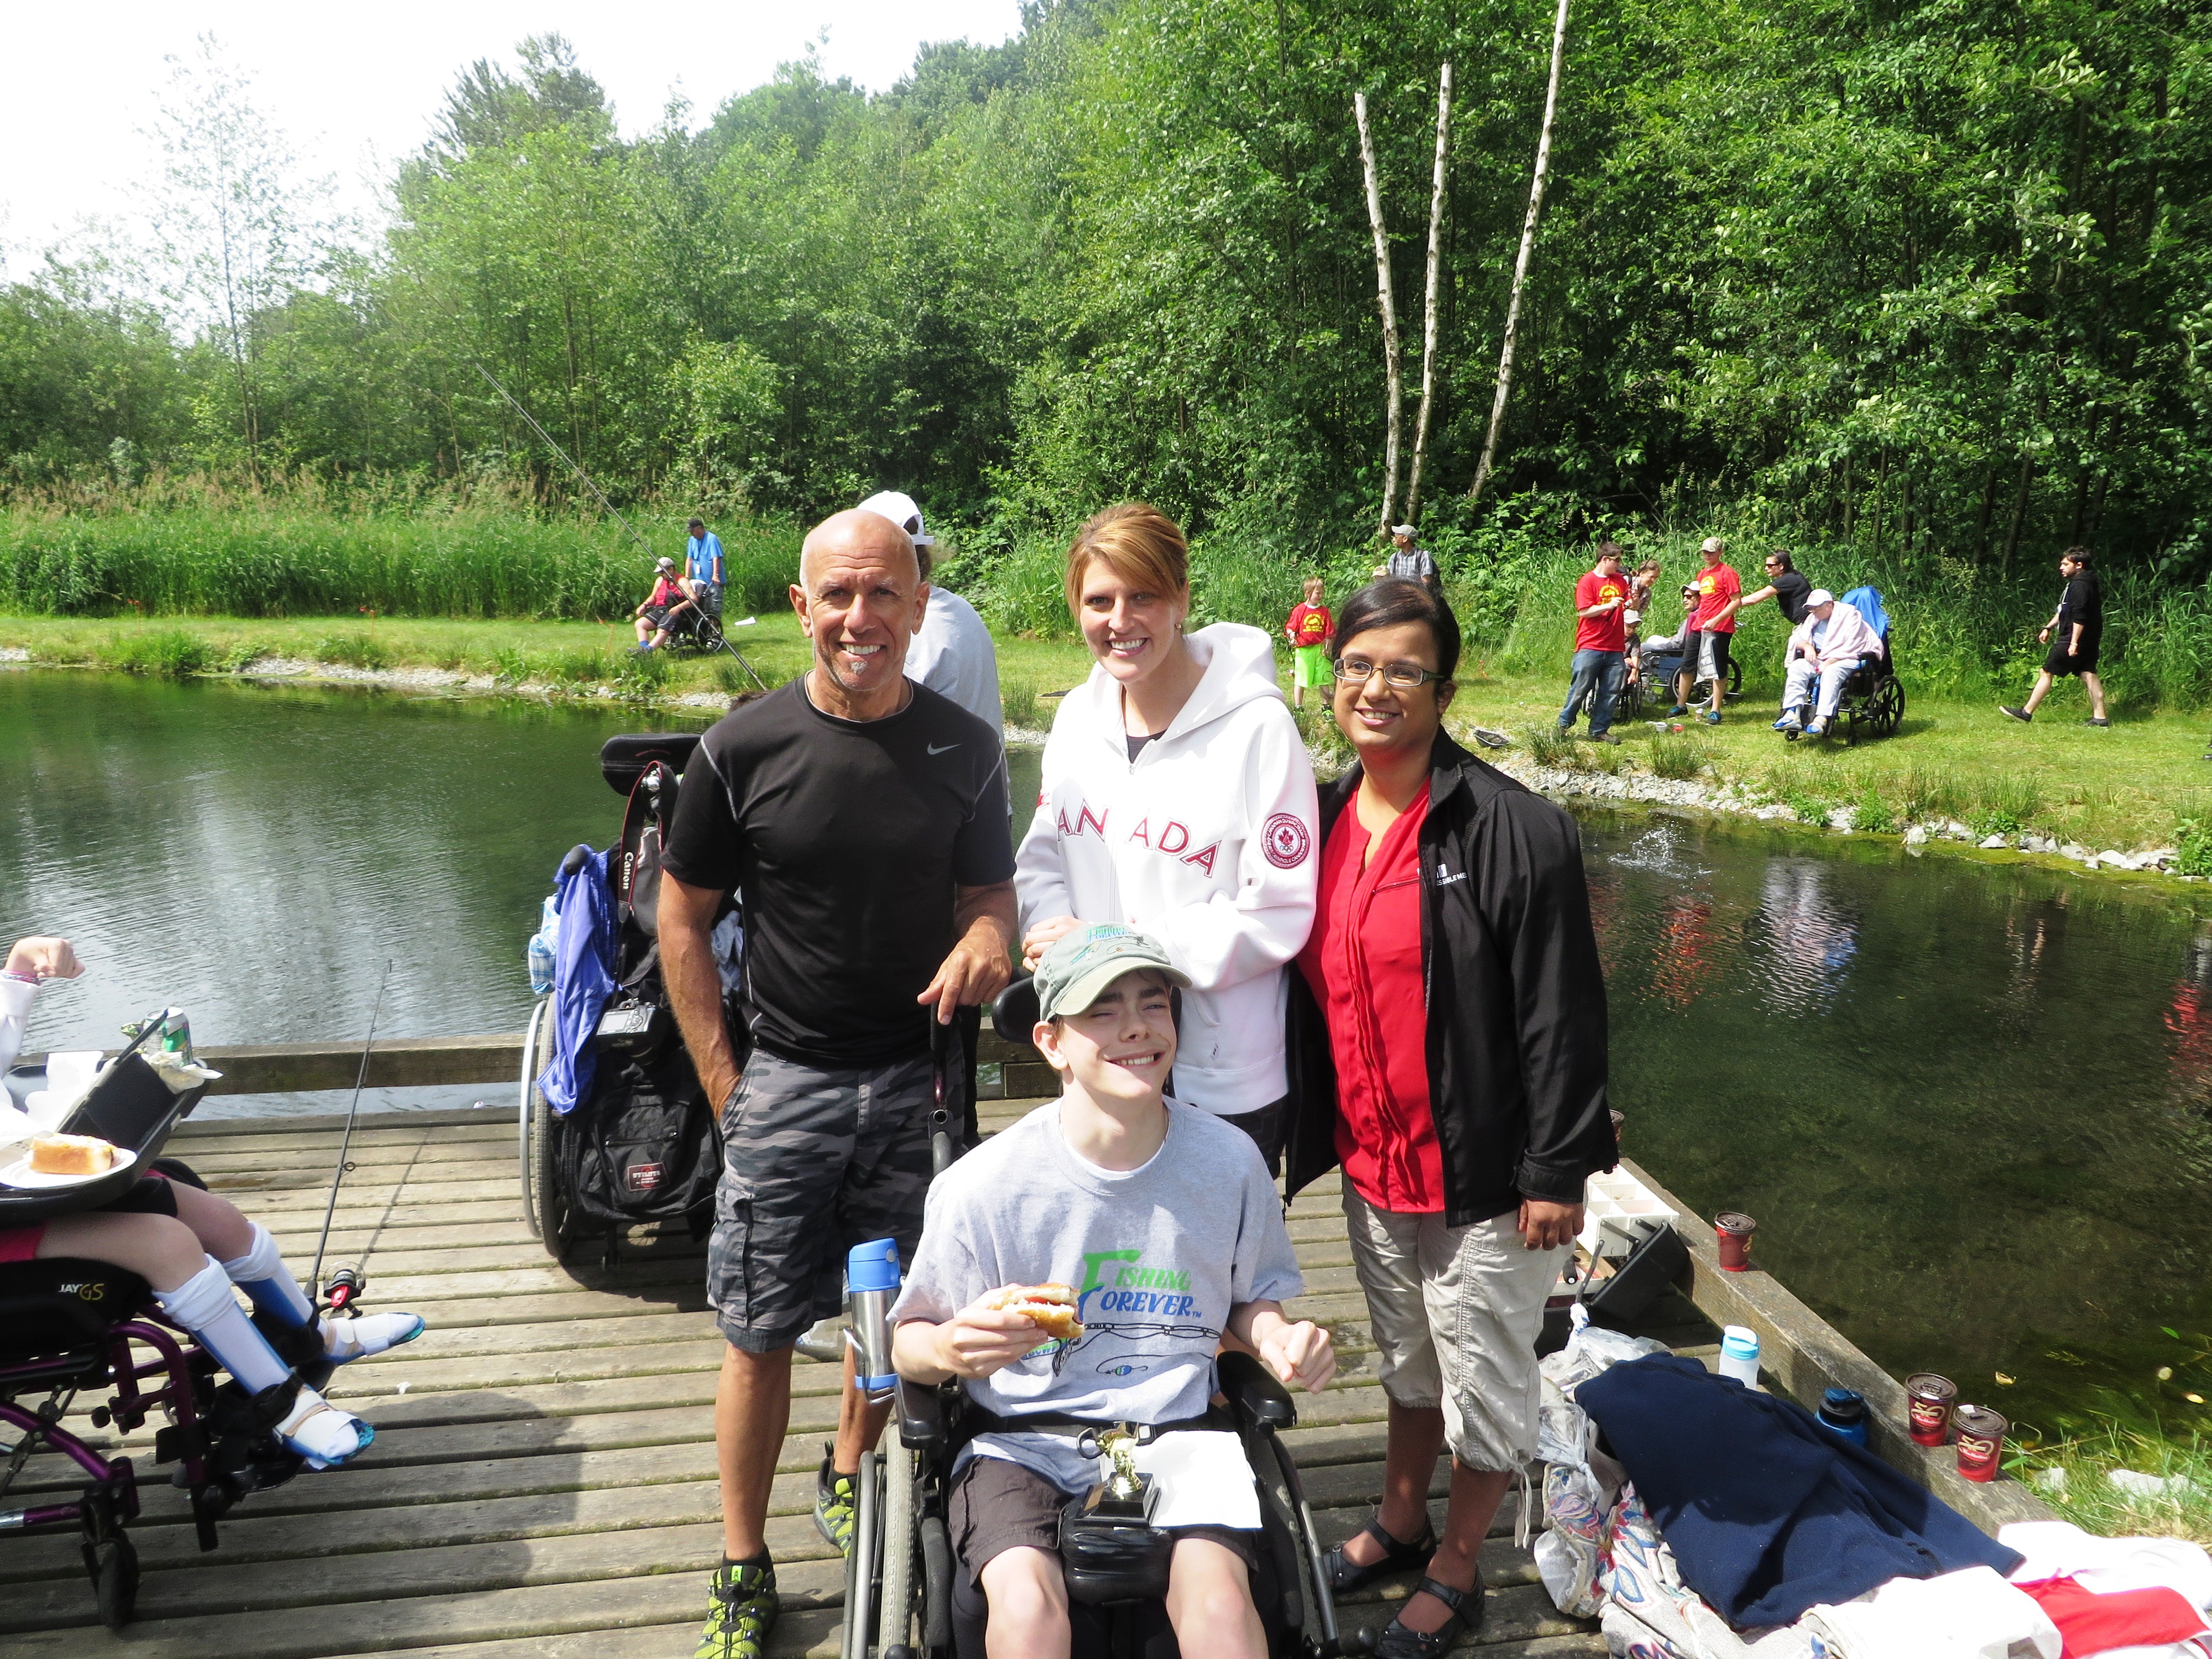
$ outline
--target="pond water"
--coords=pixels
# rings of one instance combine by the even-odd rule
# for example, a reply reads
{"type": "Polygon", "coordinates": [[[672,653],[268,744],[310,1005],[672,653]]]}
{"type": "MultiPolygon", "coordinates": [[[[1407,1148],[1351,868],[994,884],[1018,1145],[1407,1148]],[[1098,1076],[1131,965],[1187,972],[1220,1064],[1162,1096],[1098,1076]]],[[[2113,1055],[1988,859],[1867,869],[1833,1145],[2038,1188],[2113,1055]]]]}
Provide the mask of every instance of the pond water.
{"type": "MultiPolygon", "coordinates": [[[[2212,934],[2184,908],[2083,878],[1662,815],[1593,814],[1584,819],[1594,902],[1609,975],[1615,1104],[1628,1114],[1626,1150],[1700,1212],[1740,1207],[1759,1218],[1757,1258],[1891,1370],[1939,1369],[2014,1416],[2050,1429],[2070,1408],[2114,1401],[2193,1420],[2185,1392],[2212,1393],[2187,1334],[2212,1327],[2212,934]]],[[[64,930],[79,942],[93,971],[41,995],[32,1048],[112,1044],[118,1024],[168,1001],[187,1007],[202,1042],[360,1041],[389,961],[382,1030],[410,1036],[520,1030],[531,1002],[522,952],[555,863],[577,841],[605,844],[621,811],[594,763],[599,743],[638,721],[622,711],[26,672],[0,672],[0,936],[64,930]]],[[[386,1107],[510,1101],[507,1089],[398,1092],[364,1103],[386,1107]]],[[[330,1095],[210,1102],[209,1110],[334,1109],[330,1095]]],[[[1016,754],[1016,799],[1034,798],[1036,751],[1016,754]]]]}

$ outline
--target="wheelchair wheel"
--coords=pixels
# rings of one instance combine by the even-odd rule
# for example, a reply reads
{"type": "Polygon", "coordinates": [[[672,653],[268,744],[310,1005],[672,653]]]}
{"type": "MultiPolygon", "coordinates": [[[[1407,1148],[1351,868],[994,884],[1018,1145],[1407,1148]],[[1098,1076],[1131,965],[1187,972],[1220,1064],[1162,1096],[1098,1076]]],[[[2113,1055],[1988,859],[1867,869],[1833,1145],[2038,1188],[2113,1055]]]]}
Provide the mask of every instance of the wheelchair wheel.
{"type": "Polygon", "coordinates": [[[1893,736],[1900,729],[1905,709],[1905,696],[1900,682],[1893,677],[1881,684],[1869,698],[1869,716],[1870,729],[1882,737],[1893,736]]]}
{"type": "Polygon", "coordinates": [[[526,1027],[522,1049],[518,1116],[519,1161],[524,1221],[532,1237],[541,1237],[536,1179],[532,1153],[538,1054],[540,1030],[553,1003],[549,994],[536,1003],[526,1027]]]}
{"type": "Polygon", "coordinates": [[[538,1223],[538,1236],[555,1261],[565,1261],[576,1235],[576,1218],[573,1203],[563,1185],[558,1158],[559,1140],[566,1127],[540,1092],[533,1087],[531,1091],[531,1152],[529,1167],[530,1197],[538,1223]]]}
{"type": "Polygon", "coordinates": [[[884,1459],[883,1543],[883,1567],[878,1603],[877,1649],[881,1653],[911,1644],[923,1589],[918,1530],[919,1504],[915,1477],[916,1455],[898,1443],[896,1428],[886,1437],[890,1445],[884,1459]]]}
{"type": "Polygon", "coordinates": [[[127,1535],[118,1534],[86,1548],[88,1569],[93,1580],[100,1617],[111,1631],[121,1632],[133,1620],[140,1574],[136,1549],[127,1535]]]}

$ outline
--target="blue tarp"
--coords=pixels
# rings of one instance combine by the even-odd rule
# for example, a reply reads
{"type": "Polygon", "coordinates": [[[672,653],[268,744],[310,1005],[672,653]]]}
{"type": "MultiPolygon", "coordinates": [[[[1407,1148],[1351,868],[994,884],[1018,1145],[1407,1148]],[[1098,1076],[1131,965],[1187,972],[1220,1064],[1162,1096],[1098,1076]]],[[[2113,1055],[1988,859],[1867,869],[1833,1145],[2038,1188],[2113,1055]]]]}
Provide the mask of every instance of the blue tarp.
{"type": "Polygon", "coordinates": [[[1738,1629],[1790,1625],[1815,1604],[1844,1602],[1897,1577],[1927,1577],[1980,1564],[2008,1574],[2022,1559],[1871,1453],[1825,1431],[1802,1407],[1708,1373],[1695,1359],[1661,1353],[1615,1365],[1576,1389],[1576,1400],[1603,1431],[1605,1448],[1624,1465],[1678,1564],[1683,1582],[1738,1629]]]}
{"type": "Polygon", "coordinates": [[[1890,622],[1880,592],[1870,586],[1863,586],[1850,590],[1842,596],[1843,601],[1857,610],[1877,636],[1886,641],[1890,622]]]}
{"type": "Polygon", "coordinates": [[[539,1089],[556,1113],[565,1115],[590,1091],[597,1059],[592,1038],[602,1012],[615,988],[616,921],[607,872],[607,854],[588,853],[561,882],[556,902],[560,918],[551,1017],[551,1057],[538,1080],[539,1089]]]}

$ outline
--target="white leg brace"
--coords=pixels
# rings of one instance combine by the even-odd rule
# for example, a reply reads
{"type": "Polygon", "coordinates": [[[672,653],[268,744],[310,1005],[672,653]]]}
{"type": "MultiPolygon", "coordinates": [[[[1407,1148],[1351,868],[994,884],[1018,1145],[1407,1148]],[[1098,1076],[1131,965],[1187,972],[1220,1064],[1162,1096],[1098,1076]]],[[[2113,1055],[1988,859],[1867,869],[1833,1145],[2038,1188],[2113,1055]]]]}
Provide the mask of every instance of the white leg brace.
{"type": "Polygon", "coordinates": [[[220,1263],[224,1272],[251,1298],[256,1308],[294,1328],[306,1326],[313,1317],[313,1305],[284,1261],[267,1229],[258,1222],[252,1224],[252,1245],[244,1255],[220,1263]]]}
{"type": "Polygon", "coordinates": [[[209,1256],[204,1267],[179,1287],[155,1294],[167,1316],[192,1334],[240,1384],[254,1395],[286,1379],[291,1371],[237,1304],[231,1277],[222,1265],[209,1256]]]}

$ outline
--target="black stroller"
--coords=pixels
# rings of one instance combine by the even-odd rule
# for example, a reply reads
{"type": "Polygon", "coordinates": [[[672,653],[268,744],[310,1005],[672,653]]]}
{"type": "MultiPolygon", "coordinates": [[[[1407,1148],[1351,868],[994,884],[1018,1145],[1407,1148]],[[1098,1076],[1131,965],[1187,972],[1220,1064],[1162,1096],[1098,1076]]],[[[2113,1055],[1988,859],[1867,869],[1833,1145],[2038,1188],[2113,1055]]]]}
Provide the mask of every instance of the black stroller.
{"type": "MultiPolygon", "coordinates": [[[[553,1026],[568,987],[559,983],[533,1009],[524,1042],[518,1122],[525,1223],[556,1259],[565,1260],[576,1239],[591,1231],[604,1237],[606,1261],[613,1263],[623,1231],[633,1224],[682,1222],[699,1238],[710,1224],[721,1151],[714,1105],[705,1099],[661,981],[657,922],[661,849],[674,814],[684,767],[697,744],[698,733],[616,736],[600,751],[601,775],[627,802],[619,841],[603,855],[580,845],[565,856],[559,873],[567,902],[604,908],[611,935],[599,964],[613,981],[588,1038],[590,1080],[566,1114],[557,1110],[541,1088],[556,1045],[553,1026]]],[[[716,933],[736,927],[734,903],[726,903],[716,933]]]]}
{"type": "MultiPolygon", "coordinates": [[[[67,1424],[70,1404],[81,1391],[114,1392],[88,1414],[93,1430],[136,1431],[156,1411],[169,1419],[154,1437],[153,1462],[175,1466],[171,1482],[187,1492],[200,1550],[216,1547],[216,1522],[244,1496],[290,1480],[304,1464],[270,1432],[270,1401],[257,1405],[234,1381],[220,1382],[214,1358],[162,1313],[144,1279],[106,1261],[50,1257],[0,1265],[0,1425],[14,1441],[0,1475],[0,1501],[21,1483],[20,1507],[0,1509],[0,1528],[41,1533],[75,1529],[103,1622],[118,1631],[132,1619],[139,1578],[137,1553],[125,1529],[141,1510],[137,1474],[131,1457],[108,1456],[67,1424]],[[82,1480],[68,1484],[67,1465],[82,1480]]],[[[64,1132],[95,1135],[132,1154],[106,1175],[57,1192],[0,1188],[0,1227],[21,1226],[116,1204],[149,1171],[203,1188],[206,1185],[183,1163],[161,1156],[172,1132],[201,1100],[204,1084],[175,1092],[138,1050],[163,1024],[159,1014],[145,1023],[62,1125],[64,1132]]],[[[312,1322],[305,1340],[256,1320],[302,1382],[322,1387],[331,1368],[312,1322]]]]}

